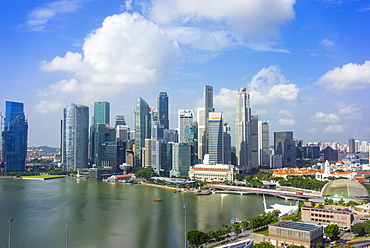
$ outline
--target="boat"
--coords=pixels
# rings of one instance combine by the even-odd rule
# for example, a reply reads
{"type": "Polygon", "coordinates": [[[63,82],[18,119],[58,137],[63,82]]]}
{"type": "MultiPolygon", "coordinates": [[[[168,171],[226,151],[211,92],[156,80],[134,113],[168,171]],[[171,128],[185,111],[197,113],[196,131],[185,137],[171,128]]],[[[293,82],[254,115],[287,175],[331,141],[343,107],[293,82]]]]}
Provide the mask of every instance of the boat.
{"type": "Polygon", "coordinates": [[[154,202],[161,202],[163,200],[159,199],[154,199],[154,202]]]}
{"type": "Polygon", "coordinates": [[[194,194],[199,195],[209,195],[213,192],[209,190],[205,190],[207,191],[198,191],[194,194]]]}

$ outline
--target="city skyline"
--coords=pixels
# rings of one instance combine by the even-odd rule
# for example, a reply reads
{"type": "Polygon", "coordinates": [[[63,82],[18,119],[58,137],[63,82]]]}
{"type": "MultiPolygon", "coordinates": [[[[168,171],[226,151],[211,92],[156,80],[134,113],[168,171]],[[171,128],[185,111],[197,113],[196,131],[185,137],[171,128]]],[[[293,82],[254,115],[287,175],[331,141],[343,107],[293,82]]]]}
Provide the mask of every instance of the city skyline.
{"type": "Polygon", "coordinates": [[[302,1],[269,0],[244,2],[219,1],[215,4],[176,0],[171,2],[166,0],[142,1],[89,1],[65,0],[61,1],[29,2],[23,5],[13,2],[1,3],[1,8],[5,10],[1,18],[0,28],[3,32],[0,42],[2,85],[0,112],[5,111],[5,101],[23,102],[29,126],[29,146],[47,145],[58,148],[60,141],[59,129],[62,110],[70,101],[89,106],[91,117],[94,101],[108,101],[111,105],[111,124],[117,114],[125,116],[127,125],[133,128],[135,97],[143,97],[152,108],[156,106],[157,97],[160,92],[167,92],[169,99],[169,121],[171,130],[177,127],[177,109],[196,109],[203,106],[202,88],[206,85],[213,85],[214,111],[223,111],[225,121],[230,123],[231,133],[235,133],[235,111],[237,88],[246,87],[250,93],[252,115],[257,115],[260,121],[269,121],[270,133],[282,131],[293,131],[295,138],[302,139],[306,143],[315,141],[347,143],[349,138],[370,141],[369,107],[370,66],[368,40],[370,33],[368,28],[370,7],[366,1],[338,1],[334,0],[302,1]]]}

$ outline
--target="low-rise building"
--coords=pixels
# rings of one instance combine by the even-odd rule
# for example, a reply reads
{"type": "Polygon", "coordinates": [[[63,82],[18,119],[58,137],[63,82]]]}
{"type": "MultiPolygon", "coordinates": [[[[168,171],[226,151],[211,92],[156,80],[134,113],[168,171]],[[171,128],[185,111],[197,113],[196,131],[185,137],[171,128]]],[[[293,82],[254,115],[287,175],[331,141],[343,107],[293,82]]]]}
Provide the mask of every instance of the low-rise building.
{"type": "Polygon", "coordinates": [[[234,176],[236,172],[233,165],[223,164],[197,164],[195,165],[190,167],[188,175],[191,179],[195,179],[205,181],[234,181],[234,176]]]}
{"type": "Polygon", "coordinates": [[[351,228],[351,224],[354,219],[353,215],[351,211],[347,209],[337,209],[332,207],[328,208],[327,207],[323,209],[321,208],[316,208],[305,206],[301,208],[301,215],[302,221],[312,222],[319,223],[327,225],[332,224],[336,224],[340,227],[346,227],[350,229],[351,228]]]}
{"type": "Polygon", "coordinates": [[[323,226],[318,226],[316,225],[299,222],[283,221],[278,222],[269,226],[269,233],[268,238],[271,243],[277,247],[284,247],[288,245],[302,245],[308,248],[314,248],[316,243],[321,242],[323,243],[323,238],[324,230],[323,226]]]}

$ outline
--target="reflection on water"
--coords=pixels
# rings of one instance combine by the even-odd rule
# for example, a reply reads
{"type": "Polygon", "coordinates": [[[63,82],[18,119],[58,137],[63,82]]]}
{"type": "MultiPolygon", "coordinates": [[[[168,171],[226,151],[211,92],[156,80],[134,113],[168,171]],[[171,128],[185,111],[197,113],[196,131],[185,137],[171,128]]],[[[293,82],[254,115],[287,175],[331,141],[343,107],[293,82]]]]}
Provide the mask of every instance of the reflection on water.
{"type": "MultiPolygon", "coordinates": [[[[184,218],[185,212],[180,199],[185,198],[188,206],[187,211],[187,230],[197,229],[202,230],[217,229],[223,224],[229,224],[232,218],[246,220],[263,212],[262,196],[250,195],[238,195],[224,194],[198,195],[187,193],[174,193],[170,190],[143,185],[118,184],[78,179],[66,178],[43,181],[0,179],[0,247],[7,247],[8,237],[8,218],[15,218],[12,228],[12,243],[14,247],[65,247],[65,230],[68,223],[69,243],[70,247],[183,247],[184,241],[184,218]],[[161,202],[154,202],[153,199],[161,199],[161,202]]],[[[287,201],[277,198],[266,197],[268,205],[278,202],[283,203],[287,201]]]]}

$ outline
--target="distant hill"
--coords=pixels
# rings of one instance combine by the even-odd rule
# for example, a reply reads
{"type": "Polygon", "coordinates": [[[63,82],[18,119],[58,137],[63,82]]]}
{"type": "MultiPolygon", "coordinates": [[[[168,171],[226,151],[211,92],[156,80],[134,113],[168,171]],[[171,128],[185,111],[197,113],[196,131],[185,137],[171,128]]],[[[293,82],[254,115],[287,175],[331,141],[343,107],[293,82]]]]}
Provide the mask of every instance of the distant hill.
{"type": "Polygon", "coordinates": [[[29,151],[35,151],[41,153],[57,153],[59,152],[59,148],[54,148],[46,146],[34,147],[33,146],[28,148],[29,151]]]}

